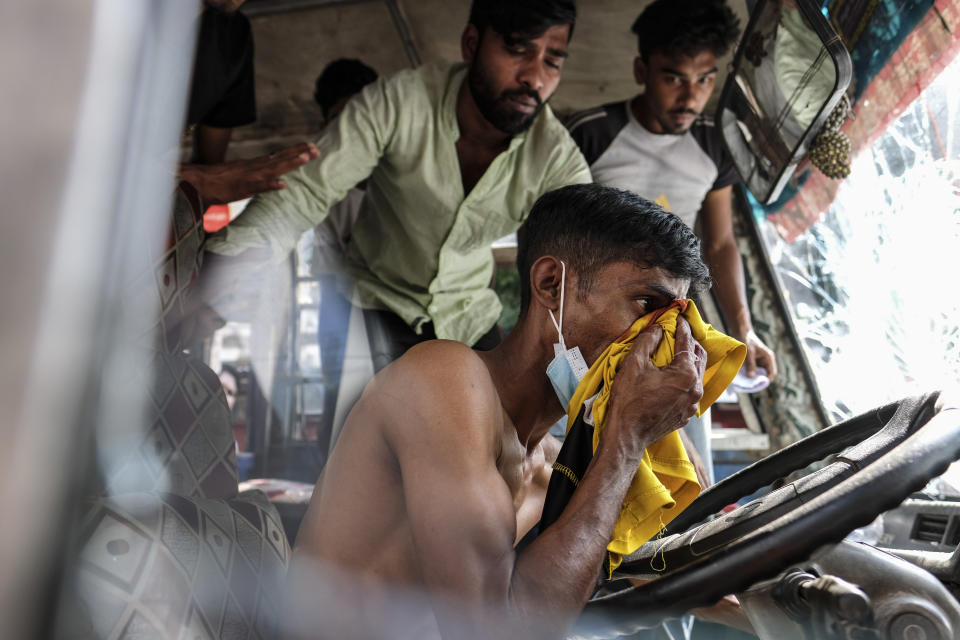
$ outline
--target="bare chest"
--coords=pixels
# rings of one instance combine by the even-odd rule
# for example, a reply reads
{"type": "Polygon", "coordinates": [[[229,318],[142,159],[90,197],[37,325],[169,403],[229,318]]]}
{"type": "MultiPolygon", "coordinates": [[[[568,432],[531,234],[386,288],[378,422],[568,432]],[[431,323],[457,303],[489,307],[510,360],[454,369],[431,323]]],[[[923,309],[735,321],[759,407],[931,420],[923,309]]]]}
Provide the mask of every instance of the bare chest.
{"type": "Polygon", "coordinates": [[[527,452],[514,435],[512,442],[508,435],[505,439],[498,462],[498,470],[510,491],[516,516],[516,541],[520,540],[540,519],[551,470],[551,462],[545,454],[543,445],[538,445],[532,452],[527,452]]]}
{"type": "Polygon", "coordinates": [[[456,144],[464,192],[464,196],[469,194],[482,177],[500,151],[499,149],[485,149],[470,144],[462,138],[456,144]]]}

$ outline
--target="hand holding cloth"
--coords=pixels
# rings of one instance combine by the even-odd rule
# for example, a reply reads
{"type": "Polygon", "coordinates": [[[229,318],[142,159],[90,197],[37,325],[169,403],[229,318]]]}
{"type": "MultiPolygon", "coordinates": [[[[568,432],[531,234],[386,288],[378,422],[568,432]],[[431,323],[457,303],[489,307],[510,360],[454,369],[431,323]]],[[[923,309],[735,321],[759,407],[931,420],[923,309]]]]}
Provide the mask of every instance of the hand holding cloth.
{"type": "MultiPolygon", "coordinates": [[[[703,395],[699,403],[697,415],[702,415],[736,376],[746,356],[746,346],[704,322],[692,301],[677,299],[669,306],[642,316],[596,360],[579,384],[569,404],[567,433],[552,474],[539,527],[540,532],[556,520],[571,497],[596,450],[605,425],[613,380],[637,336],[653,322],[663,329],[663,336],[651,359],[654,366],[663,367],[673,361],[677,323],[681,315],[688,321],[693,336],[708,354],[703,383],[703,395]]],[[[609,572],[619,566],[622,556],[632,553],[657,533],[696,498],[700,491],[695,472],[677,432],[673,432],[647,448],[626,496],[608,548],[609,572]]]]}

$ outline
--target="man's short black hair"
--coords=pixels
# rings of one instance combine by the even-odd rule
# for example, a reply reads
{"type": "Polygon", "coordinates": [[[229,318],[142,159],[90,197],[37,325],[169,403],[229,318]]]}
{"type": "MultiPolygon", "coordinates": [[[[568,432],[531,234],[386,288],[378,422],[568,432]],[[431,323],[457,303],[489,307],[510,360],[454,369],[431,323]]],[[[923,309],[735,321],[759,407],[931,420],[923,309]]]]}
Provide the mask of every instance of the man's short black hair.
{"type": "Polygon", "coordinates": [[[323,70],[315,81],[314,99],[321,108],[323,115],[327,119],[330,109],[340,100],[353,95],[361,90],[365,86],[377,80],[378,76],[376,71],[361,61],[356,59],[341,58],[330,62],[323,70]]]}
{"type": "Polygon", "coordinates": [[[563,187],[542,195],[536,202],[527,219],[518,232],[518,265],[521,287],[521,313],[526,313],[530,299],[530,270],[534,262],[545,255],[556,256],[577,273],[579,297],[587,295],[600,268],[615,262],[628,261],[645,268],[660,267],[677,277],[689,280],[691,293],[710,287],[709,271],[702,258],[700,241],[688,226],[677,216],[664,210],[658,205],[631,192],[595,184],[582,184],[563,187]]]}
{"type": "Polygon", "coordinates": [[[651,53],[659,52],[671,55],[683,55],[692,57],[704,51],[709,51],[718,57],[723,56],[737,39],[739,32],[739,20],[723,0],[656,0],[645,8],[635,21],[631,29],[638,38],[638,47],[642,60],[647,61],[651,53]]]}
{"type": "Polygon", "coordinates": [[[558,25],[569,25],[572,38],[576,17],[576,0],[473,0],[468,22],[476,27],[481,35],[488,26],[501,36],[518,36],[532,39],[542,36],[548,28],[558,25]]]}

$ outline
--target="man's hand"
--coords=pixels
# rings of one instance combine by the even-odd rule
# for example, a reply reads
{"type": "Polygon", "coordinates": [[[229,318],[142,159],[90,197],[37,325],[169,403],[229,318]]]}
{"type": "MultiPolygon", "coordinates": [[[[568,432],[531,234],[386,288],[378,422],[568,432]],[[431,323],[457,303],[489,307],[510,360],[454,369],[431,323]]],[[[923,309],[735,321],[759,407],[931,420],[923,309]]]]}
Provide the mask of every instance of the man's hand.
{"type": "MultiPolygon", "coordinates": [[[[688,614],[705,621],[719,624],[736,629],[756,637],[756,632],[735,595],[727,595],[712,606],[690,610],[688,614]]],[[[629,578],[630,582],[636,587],[640,587],[647,583],[651,580],[635,578],[629,578]]]]}
{"type": "Polygon", "coordinates": [[[649,361],[662,337],[662,329],[655,325],[643,331],[634,342],[633,348],[616,375],[611,393],[610,412],[605,433],[617,438],[620,445],[630,445],[629,454],[641,456],[645,448],[682,426],[697,412],[697,405],[703,394],[703,379],[706,363],[706,352],[692,337],[689,326],[685,319],[679,319],[677,328],[674,360],[668,365],[659,369],[649,361]]]}
{"type": "Polygon", "coordinates": [[[750,377],[755,376],[757,366],[764,366],[772,380],[776,373],[776,364],[774,354],[758,337],[753,330],[745,290],[742,259],[738,250],[733,229],[731,196],[733,188],[729,186],[708,192],[699,216],[702,224],[701,233],[705,248],[707,261],[714,283],[713,287],[723,320],[730,334],[747,345],[745,372],[750,377]]]}
{"type": "Polygon", "coordinates": [[[710,607],[691,610],[690,614],[702,620],[719,624],[736,629],[748,634],[756,636],[756,631],[740,604],[738,599],[733,595],[728,595],[710,607]]]}
{"type": "Polygon", "coordinates": [[[772,380],[776,374],[776,359],[773,351],[764,344],[752,329],[747,332],[743,340],[747,347],[747,353],[744,365],[746,373],[748,377],[754,377],[758,366],[762,366],[766,369],[768,378],[772,380]]]}
{"type": "Polygon", "coordinates": [[[303,165],[319,156],[319,151],[313,143],[302,143],[265,156],[211,165],[187,164],[181,166],[179,171],[181,178],[192,184],[199,192],[205,204],[222,204],[244,199],[262,192],[283,189],[286,185],[280,176],[303,165]]]}

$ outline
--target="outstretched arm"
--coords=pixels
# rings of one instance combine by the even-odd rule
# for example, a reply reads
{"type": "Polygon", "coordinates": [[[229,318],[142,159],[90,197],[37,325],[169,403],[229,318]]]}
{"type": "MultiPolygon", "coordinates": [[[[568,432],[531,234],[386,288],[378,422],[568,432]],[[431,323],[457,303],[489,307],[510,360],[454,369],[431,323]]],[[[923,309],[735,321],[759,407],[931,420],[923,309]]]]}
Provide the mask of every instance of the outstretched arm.
{"type": "Polygon", "coordinates": [[[748,376],[755,376],[757,365],[765,367],[771,379],[776,375],[776,361],[774,353],[760,339],[754,331],[746,298],[742,261],[735,242],[732,219],[732,187],[728,186],[708,192],[699,215],[707,262],[713,278],[713,285],[727,329],[736,338],[747,345],[747,355],[744,365],[748,376]]]}
{"type": "Polygon", "coordinates": [[[487,638],[516,637],[520,634],[556,638],[577,616],[594,589],[609,540],[623,500],[646,447],[682,425],[693,414],[700,396],[705,355],[683,322],[678,333],[677,357],[671,365],[658,370],[648,359],[662,336],[658,327],[641,334],[615,380],[606,427],[598,449],[580,485],[560,518],[521,553],[515,553],[516,515],[510,491],[496,466],[501,438],[505,428],[502,408],[493,387],[477,390],[476,380],[486,375],[482,362],[471,369],[458,362],[438,367],[436,362],[420,363],[412,351],[400,364],[432,373],[414,382],[402,366],[390,373],[408,379],[402,402],[395,403],[385,420],[387,441],[400,466],[406,507],[425,584],[435,604],[437,618],[443,638],[487,638]]]}
{"type": "Polygon", "coordinates": [[[269,247],[275,259],[282,259],[293,249],[304,231],[322,222],[333,205],[342,200],[349,190],[370,175],[387,149],[396,127],[404,96],[393,84],[378,81],[354,96],[331,125],[325,128],[317,142],[320,157],[283,175],[283,189],[278,182],[268,183],[269,190],[257,195],[237,218],[207,241],[206,250],[224,255],[236,255],[249,248],[269,247]]]}
{"type": "Polygon", "coordinates": [[[318,157],[319,153],[314,143],[302,143],[274,153],[256,158],[210,164],[181,164],[179,170],[180,177],[194,186],[200,194],[205,204],[223,204],[244,199],[266,191],[283,189],[287,185],[280,177],[318,157]]]}

